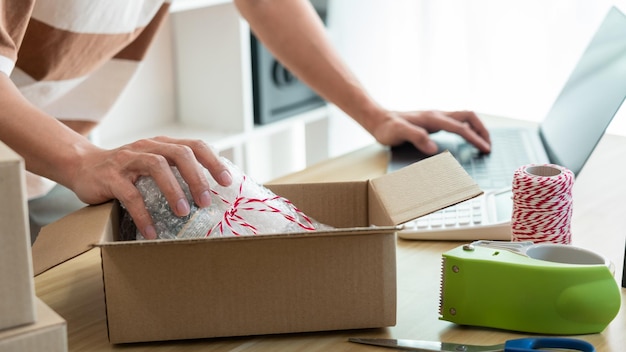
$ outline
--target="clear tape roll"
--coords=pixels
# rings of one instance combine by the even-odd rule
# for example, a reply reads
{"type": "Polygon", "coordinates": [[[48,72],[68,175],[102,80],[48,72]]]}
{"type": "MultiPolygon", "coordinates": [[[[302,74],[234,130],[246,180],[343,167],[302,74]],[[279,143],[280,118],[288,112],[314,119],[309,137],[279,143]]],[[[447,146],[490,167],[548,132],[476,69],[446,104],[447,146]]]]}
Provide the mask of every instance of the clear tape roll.
{"type": "Polygon", "coordinates": [[[511,222],[512,232],[512,241],[531,241],[535,243],[545,242],[567,244],[571,243],[572,190],[574,182],[574,174],[569,170],[561,166],[552,164],[534,165],[536,164],[521,166],[514,174],[512,187],[513,209],[511,222]]]}

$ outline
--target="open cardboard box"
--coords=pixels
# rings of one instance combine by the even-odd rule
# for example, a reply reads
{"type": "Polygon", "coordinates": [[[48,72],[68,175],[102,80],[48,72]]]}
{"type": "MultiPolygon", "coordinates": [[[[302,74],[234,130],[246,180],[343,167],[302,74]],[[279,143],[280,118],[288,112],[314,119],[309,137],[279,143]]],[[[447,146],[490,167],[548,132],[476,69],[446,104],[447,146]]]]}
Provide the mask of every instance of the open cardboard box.
{"type": "Polygon", "coordinates": [[[370,181],[272,185],[267,188],[291,201],[308,216],[337,229],[307,233],[259,235],[251,237],[140,241],[117,241],[120,207],[116,202],[84,208],[44,228],[33,246],[34,269],[39,273],[96,245],[101,249],[109,340],[116,343],[366,328],[393,326],[396,322],[396,225],[477,196],[483,193],[451,155],[446,152],[370,181]]]}

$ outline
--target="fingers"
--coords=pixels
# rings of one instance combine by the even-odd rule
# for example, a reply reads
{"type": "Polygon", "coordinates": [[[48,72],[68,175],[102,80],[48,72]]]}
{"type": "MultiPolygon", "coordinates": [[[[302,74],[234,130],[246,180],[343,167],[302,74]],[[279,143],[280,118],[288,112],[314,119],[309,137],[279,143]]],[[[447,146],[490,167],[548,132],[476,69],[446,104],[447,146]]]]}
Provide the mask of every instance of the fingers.
{"type": "Polygon", "coordinates": [[[141,140],[125,146],[115,151],[116,166],[119,170],[120,179],[112,181],[111,187],[116,198],[123,203],[139,230],[145,238],[150,239],[156,238],[156,234],[151,217],[146,209],[142,196],[133,183],[141,176],[151,176],[166,199],[172,211],[178,216],[188,215],[190,211],[190,205],[181,187],[172,171],[171,166],[176,166],[188,186],[194,201],[199,207],[205,207],[211,205],[210,185],[205,174],[205,167],[210,172],[217,182],[224,186],[232,184],[232,178],[226,165],[224,165],[217,154],[206,143],[195,140],[179,140],[166,137],[156,137],[152,139],[141,140]]]}
{"type": "Polygon", "coordinates": [[[203,207],[209,206],[211,201],[210,186],[204,172],[205,167],[209,171],[215,180],[222,186],[229,186],[232,182],[232,178],[226,165],[224,165],[217,154],[204,142],[197,140],[178,140],[163,136],[152,139],[163,145],[156,149],[168,160],[171,165],[176,165],[183,178],[188,185],[194,201],[198,206],[203,207]],[[167,145],[167,149],[162,147],[167,145]]]}
{"type": "Polygon", "coordinates": [[[157,234],[153,220],[148,212],[142,196],[133,183],[126,179],[123,179],[118,185],[114,194],[114,197],[119,200],[133,220],[135,225],[145,239],[157,239],[157,234]]]}
{"type": "Polygon", "coordinates": [[[218,153],[213,150],[209,145],[199,140],[177,140],[167,137],[160,136],[162,137],[156,137],[155,140],[162,141],[168,143],[180,143],[188,146],[193,153],[193,157],[204,167],[208,170],[216,181],[223,186],[229,186],[232,182],[232,177],[226,165],[224,165],[219,157],[218,153]]]}
{"type": "Polygon", "coordinates": [[[373,133],[378,142],[387,145],[396,145],[406,141],[410,142],[421,151],[429,155],[438,152],[438,147],[430,137],[430,133],[442,130],[457,134],[475,146],[482,152],[487,153],[491,152],[491,143],[488,130],[477,115],[470,111],[454,111],[450,112],[434,111],[412,111],[410,112],[388,112],[387,118],[374,129],[373,133]]]}
{"type": "Polygon", "coordinates": [[[428,115],[432,120],[427,125],[434,126],[433,130],[443,130],[454,133],[459,135],[476,147],[483,153],[489,153],[491,150],[491,143],[489,133],[487,129],[476,114],[470,111],[457,111],[449,112],[433,111],[428,115]]]}
{"type": "Polygon", "coordinates": [[[179,215],[189,212],[180,200],[184,198],[184,194],[172,172],[168,162],[164,156],[152,153],[148,153],[141,150],[154,143],[148,141],[141,141],[112,150],[106,150],[98,148],[91,148],[85,152],[79,160],[76,167],[75,176],[71,178],[67,185],[84,202],[88,204],[98,204],[114,199],[118,199],[126,209],[140,232],[147,239],[156,239],[156,232],[150,215],[143,201],[143,197],[134,184],[142,176],[155,176],[159,184],[159,188],[163,189],[169,203],[173,204],[172,210],[179,215]]]}
{"type": "Polygon", "coordinates": [[[446,114],[451,117],[458,121],[467,123],[471,128],[483,141],[487,142],[490,146],[491,142],[489,132],[486,127],[475,113],[471,111],[454,111],[452,112],[447,112],[446,114]]]}

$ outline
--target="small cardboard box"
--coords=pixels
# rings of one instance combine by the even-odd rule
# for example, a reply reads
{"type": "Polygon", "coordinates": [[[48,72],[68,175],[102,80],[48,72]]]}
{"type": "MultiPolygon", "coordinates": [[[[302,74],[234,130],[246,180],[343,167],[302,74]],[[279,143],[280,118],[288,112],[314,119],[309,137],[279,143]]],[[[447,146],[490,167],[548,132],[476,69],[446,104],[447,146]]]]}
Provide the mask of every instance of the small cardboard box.
{"type": "Polygon", "coordinates": [[[62,352],[67,351],[68,347],[67,340],[67,328],[65,320],[56,313],[40,300],[36,298],[35,305],[38,318],[37,322],[10,329],[0,331],[0,352],[13,352],[17,351],[24,352],[39,352],[43,351],[50,352],[62,352]]]}
{"type": "Polygon", "coordinates": [[[476,196],[483,193],[449,153],[443,153],[390,174],[369,181],[272,185],[267,188],[291,201],[306,214],[322,223],[333,226],[335,230],[292,234],[277,234],[230,238],[117,242],[119,209],[116,203],[87,207],[44,228],[33,247],[35,271],[41,272],[96,242],[101,251],[109,340],[114,343],[319,331],[393,326],[396,322],[396,225],[476,196]],[[68,249],[69,244],[79,245],[72,254],[68,249]]]}
{"type": "Polygon", "coordinates": [[[0,141],[0,194],[2,194],[2,201],[0,205],[0,330],[34,322],[36,318],[35,305],[35,298],[31,260],[30,241],[24,168],[24,163],[23,159],[0,141]]]}

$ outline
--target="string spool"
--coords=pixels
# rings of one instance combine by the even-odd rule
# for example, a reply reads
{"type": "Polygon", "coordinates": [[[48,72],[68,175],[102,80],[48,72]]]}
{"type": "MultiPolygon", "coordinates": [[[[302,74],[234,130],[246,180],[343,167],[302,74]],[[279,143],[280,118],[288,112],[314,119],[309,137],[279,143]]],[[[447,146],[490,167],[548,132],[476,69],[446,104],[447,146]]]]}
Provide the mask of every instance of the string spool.
{"type": "Polygon", "coordinates": [[[515,171],[512,185],[513,209],[511,222],[512,232],[512,241],[531,241],[535,243],[545,242],[565,244],[571,244],[572,189],[574,182],[574,174],[569,170],[561,166],[552,164],[537,165],[532,164],[521,167],[515,171]]]}

